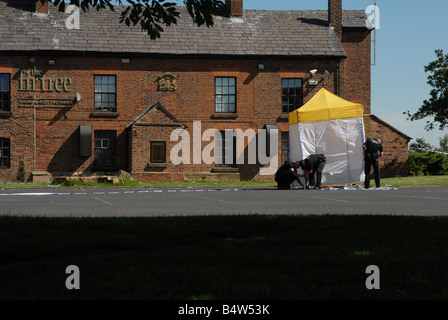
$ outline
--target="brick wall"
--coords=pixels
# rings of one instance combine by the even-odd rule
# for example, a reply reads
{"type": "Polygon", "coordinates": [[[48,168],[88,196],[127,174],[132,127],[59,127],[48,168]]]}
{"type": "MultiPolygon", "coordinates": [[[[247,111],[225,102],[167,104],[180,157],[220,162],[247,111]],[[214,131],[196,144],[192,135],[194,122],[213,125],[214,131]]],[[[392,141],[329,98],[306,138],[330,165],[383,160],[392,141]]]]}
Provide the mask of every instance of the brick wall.
{"type": "Polygon", "coordinates": [[[0,138],[6,138],[10,140],[10,168],[0,168],[0,181],[25,181],[29,179],[29,176],[33,170],[33,139],[32,122],[26,119],[20,119],[17,117],[10,117],[4,118],[0,116],[0,138]]]}
{"type": "MultiPolygon", "coordinates": [[[[287,114],[282,114],[281,103],[281,78],[304,78],[304,102],[308,101],[324,84],[321,80],[318,86],[308,86],[308,70],[318,68],[319,74],[315,77],[319,79],[325,69],[331,73],[325,84],[329,90],[334,90],[337,62],[332,60],[220,59],[166,59],[132,58],[130,64],[123,64],[119,57],[36,56],[34,65],[27,57],[1,56],[0,60],[1,72],[11,74],[12,115],[0,118],[0,137],[11,137],[11,169],[0,169],[0,179],[13,180],[19,175],[19,163],[23,163],[29,176],[32,171],[47,171],[57,175],[90,172],[94,170],[94,155],[92,138],[92,157],[79,156],[79,125],[92,125],[93,133],[97,130],[115,130],[117,137],[116,169],[131,170],[149,176],[173,175],[188,172],[210,173],[214,165],[185,165],[175,166],[169,163],[164,170],[148,168],[149,150],[148,140],[155,139],[169,141],[169,135],[174,127],[164,126],[163,115],[155,113],[147,115],[145,125],[140,124],[133,127],[132,132],[139,139],[130,139],[126,126],[148,107],[158,102],[170,113],[186,125],[192,138],[192,121],[201,121],[202,131],[212,127],[218,130],[233,129],[262,129],[266,123],[277,124],[281,131],[289,131],[287,114]],[[237,118],[216,118],[214,100],[214,79],[218,76],[231,76],[237,79],[237,118]],[[117,112],[112,118],[94,113],[94,75],[116,75],[117,87],[117,112]],[[20,72],[35,67],[47,78],[73,78],[72,84],[68,85],[70,92],[43,92],[36,81],[36,91],[19,91],[20,72]],[[20,99],[34,96],[38,99],[74,99],[77,93],[81,93],[81,101],[77,101],[71,106],[38,106],[35,111],[33,106],[18,105],[20,99]],[[158,80],[166,71],[176,75],[177,91],[158,91],[158,80]],[[263,71],[256,70],[260,62],[266,66],[263,71]],[[50,58],[55,60],[54,66],[47,63],[50,58]],[[36,149],[34,145],[34,127],[36,131],[36,149]],[[132,157],[128,157],[128,150],[132,150],[132,157]]],[[[240,165],[239,172],[256,178],[259,166],[240,165]]],[[[168,151],[174,143],[168,142],[168,151]]]]}
{"type": "MultiPolygon", "coordinates": [[[[48,171],[54,175],[94,172],[94,142],[92,138],[92,156],[79,156],[79,125],[92,125],[93,134],[97,130],[116,130],[117,145],[116,169],[129,170],[137,177],[147,180],[182,179],[190,173],[209,178],[236,177],[264,179],[273,178],[258,175],[259,165],[239,165],[236,172],[232,167],[226,174],[212,172],[217,166],[202,164],[174,165],[168,162],[165,168],[150,166],[150,141],[158,140],[167,141],[167,160],[172,146],[178,143],[168,141],[172,131],[180,125],[160,110],[149,112],[130,128],[125,127],[150,106],[159,103],[163,108],[184,125],[192,138],[193,121],[201,121],[202,132],[212,127],[218,130],[233,129],[262,129],[265,124],[276,124],[280,131],[289,132],[288,115],[282,113],[281,100],[281,78],[303,78],[304,104],[324,86],[333,93],[338,89],[338,60],[326,59],[267,59],[145,58],[131,57],[129,64],[122,63],[120,57],[68,56],[43,56],[37,56],[34,64],[30,62],[28,56],[0,56],[0,73],[11,73],[12,116],[0,117],[0,137],[11,138],[11,169],[0,169],[0,180],[15,180],[24,170],[28,178],[32,171],[48,171]],[[237,117],[220,117],[215,114],[214,78],[218,76],[231,76],[237,79],[237,117]],[[47,78],[73,78],[72,83],[68,86],[69,92],[42,92],[38,86],[36,92],[18,90],[20,71],[36,67],[47,78]],[[117,87],[117,113],[103,115],[94,112],[94,75],[116,75],[117,87]],[[73,99],[79,92],[82,100],[70,106],[19,106],[19,100],[33,95],[38,99],[73,99]],[[177,87],[175,91],[159,91],[158,80],[166,72],[176,75],[177,87]],[[309,69],[319,69],[313,80],[319,80],[318,86],[310,86],[309,69]],[[322,75],[325,70],[329,71],[329,77],[323,82],[322,75]],[[265,70],[259,71],[257,67],[261,62],[265,70]],[[54,59],[54,65],[49,65],[48,59],[54,59]]],[[[345,63],[342,75],[346,75],[348,79],[342,81],[342,97],[362,104],[370,111],[370,87],[364,82],[366,75],[358,76],[357,66],[351,67],[350,63],[358,64],[356,50],[351,53],[345,63]]],[[[348,49],[357,42],[346,39],[348,49]]],[[[278,150],[281,155],[281,134],[279,134],[278,150]]],[[[367,72],[371,64],[358,67],[367,72]]],[[[203,141],[202,148],[209,143],[203,141]]]]}
{"type": "Polygon", "coordinates": [[[369,31],[360,31],[344,29],[342,43],[348,57],[341,62],[341,97],[342,97],[350,101],[361,103],[364,108],[364,114],[371,114],[371,37],[369,31]]]}

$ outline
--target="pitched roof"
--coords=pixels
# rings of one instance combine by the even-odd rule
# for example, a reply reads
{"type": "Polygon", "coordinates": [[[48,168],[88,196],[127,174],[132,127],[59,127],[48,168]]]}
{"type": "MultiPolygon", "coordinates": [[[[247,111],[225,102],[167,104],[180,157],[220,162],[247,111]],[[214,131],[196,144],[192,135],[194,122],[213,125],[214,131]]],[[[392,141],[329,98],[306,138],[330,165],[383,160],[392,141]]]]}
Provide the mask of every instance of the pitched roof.
{"type": "MultiPolygon", "coordinates": [[[[66,29],[66,21],[70,14],[59,12],[57,7],[50,6],[50,15],[37,14],[17,7],[14,0],[0,0],[0,51],[45,51],[146,54],[181,55],[200,55],[279,56],[312,56],[345,57],[345,51],[334,31],[328,27],[327,11],[294,11],[244,10],[243,17],[230,17],[215,16],[215,26],[209,28],[202,26],[198,28],[188,14],[185,7],[178,7],[181,14],[176,25],[164,28],[161,38],[154,41],[138,27],[129,27],[118,22],[122,7],[115,7],[116,11],[91,9],[87,12],[80,11],[80,29],[66,29]]],[[[348,27],[365,27],[365,13],[361,11],[343,11],[344,25],[348,27]]]]}
{"type": "Polygon", "coordinates": [[[185,124],[180,121],[175,117],[158,102],[158,103],[155,104],[147,108],[132,121],[128,124],[127,123],[126,128],[132,127],[132,126],[136,124],[147,114],[151,111],[154,110],[158,110],[162,112],[166,116],[177,126],[179,126],[184,128],[188,127],[185,124]]]}
{"type": "Polygon", "coordinates": [[[412,137],[410,137],[404,133],[394,127],[383,120],[372,114],[370,116],[374,121],[378,122],[387,127],[396,133],[409,141],[412,140],[412,137]]]}

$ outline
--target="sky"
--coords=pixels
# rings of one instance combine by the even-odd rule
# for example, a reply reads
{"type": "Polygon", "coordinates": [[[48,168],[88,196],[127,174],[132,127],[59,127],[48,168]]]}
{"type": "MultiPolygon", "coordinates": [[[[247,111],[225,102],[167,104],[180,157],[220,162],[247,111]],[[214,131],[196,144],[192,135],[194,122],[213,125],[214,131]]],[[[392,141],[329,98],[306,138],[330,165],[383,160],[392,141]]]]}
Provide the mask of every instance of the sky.
{"type": "MultiPolygon", "coordinates": [[[[423,138],[432,145],[439,147],[439,138],[448,133],[448,128],[442,131],[438,130],[438,124],[435,130],[427,132],[424,128],[427,121],[432,121],[431,117],[420,121],[407,121],[403,112],[410,111],[414,113],[420,108],[424,100],[428,99],[431,88],[427,83],[429,74],[424,72],[424,67],[436,59],[435,50],[442,49],[448,55],[448,20],[446,16],[448,12],[448,0],[376,0],[380,12],[376,33],[376,64],[372,66],[371,85],[371,112],[400,131],[413,138],[412,143],[417,138],[423,138]]],[[[243,0],[244,9],[271,10],[328,10],[328,0],[243,0]]],[[[343,10],[366,10],[368,6],[373,5],[375,0],[342,0],[343,10]]]]}

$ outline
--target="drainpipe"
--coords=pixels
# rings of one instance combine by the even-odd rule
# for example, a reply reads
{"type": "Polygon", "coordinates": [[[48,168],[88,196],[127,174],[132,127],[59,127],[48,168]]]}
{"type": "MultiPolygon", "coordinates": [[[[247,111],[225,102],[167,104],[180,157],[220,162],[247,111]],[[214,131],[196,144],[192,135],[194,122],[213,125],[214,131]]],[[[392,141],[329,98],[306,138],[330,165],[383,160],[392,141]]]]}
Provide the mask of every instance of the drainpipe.
{"type": "Polygon", "coordinates": [[[337,77],[336,82],[336,94],[339,96],[341,96],[341,61],[340,58],[337,64],[337,68],[336,77],[337,77]]]}

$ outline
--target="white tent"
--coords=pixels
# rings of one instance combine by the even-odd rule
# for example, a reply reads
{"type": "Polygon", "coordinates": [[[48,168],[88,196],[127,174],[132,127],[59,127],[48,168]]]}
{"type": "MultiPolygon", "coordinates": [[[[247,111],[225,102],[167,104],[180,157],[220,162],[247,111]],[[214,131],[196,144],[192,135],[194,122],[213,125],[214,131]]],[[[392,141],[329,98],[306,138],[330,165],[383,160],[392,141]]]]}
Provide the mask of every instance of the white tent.
{"type": "Polygon", "coordinates": [[[362,146],[365,140],[362,105],[345,100],[333,94],[325,89],[321,89],[307,104],[289,114],[290,158],[292,162],[304,159],[311,154],[321,153],[325,155],[327,160],[322,176],[322,185],[326,185],[352,183],[364,181],[364,166],[362,146]]]}

